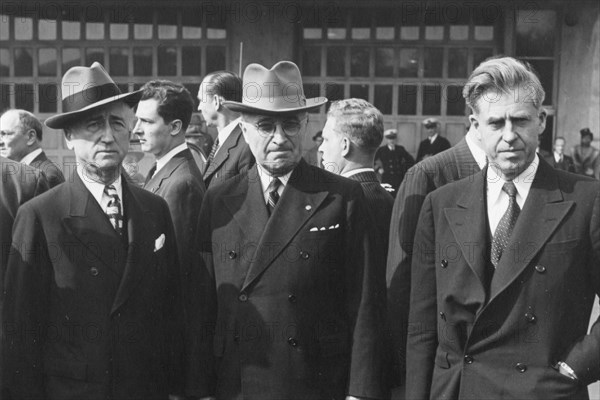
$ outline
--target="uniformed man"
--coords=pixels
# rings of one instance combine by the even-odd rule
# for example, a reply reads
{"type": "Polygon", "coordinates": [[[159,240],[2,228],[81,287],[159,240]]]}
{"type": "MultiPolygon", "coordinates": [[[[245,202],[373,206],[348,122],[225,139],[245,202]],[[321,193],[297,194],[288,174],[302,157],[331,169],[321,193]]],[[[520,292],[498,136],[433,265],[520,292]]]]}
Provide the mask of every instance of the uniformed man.
{"type": "Polygon", "coordinates": [[[397,129],[389,129],[384,132],[384,137],[387,143],[386,145],[379,148],[376,152],[374,162],[376,167],[376,171],[380,174],[383,186],[389,185],[388,191],[394,196],[402,181],[407,170],[415,163],[414,159],[406,150],[403,146],[396,144],[397,136],[397,129]]]}

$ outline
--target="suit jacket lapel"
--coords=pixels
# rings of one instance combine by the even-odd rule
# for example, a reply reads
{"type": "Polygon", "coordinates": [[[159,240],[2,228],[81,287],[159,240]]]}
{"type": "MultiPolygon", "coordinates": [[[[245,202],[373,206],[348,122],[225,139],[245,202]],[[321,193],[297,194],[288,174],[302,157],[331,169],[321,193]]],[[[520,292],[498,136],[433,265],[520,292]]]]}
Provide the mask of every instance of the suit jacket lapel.
{"type": "Polygon", "coordinates": [[[517,221],[508,244],[497,266],[491,285],[490,302],[514,281],[537,254],[565,217],[570,209],[575,204],[571,201],[563,201],[563,197],[558,185],[557,173],[540,157],[540,164],[524,206],[517,221]]]}
{"type": "Polygon", "coordinates": [[[487,218],[486,214],[485,181],[485,172],[475,175],[473,184],[469,186],[469,190],[465,191],[457,201],[457,208],[445,208],[444,212],[450,228],[454,236],[455,242],[459,244],[461,250],[464,258],[469,266],[478,277],[481,283],[477,290],[481,304],[485,304],[486,292],[486,246],[485,242],[486,234],[486,224],[487,218]]]}
{"type": "Polygon", "coordinates": [[[159,170],[144,186],[144,189],[148,190],[154,193],[158,191],[162,184],[162,181],[170,177],[177,168],[186,161],[187,154],[191,154],[189,149],[180,152],[171,158],[164,167],[159,170]]]}
{"type": "MultiPolygon", "coordinates": [[[[67,228],[77,240],[83,244],[95,258],[100,260],[110,269],[120,276],[121,272],[120,268],[115,266],[114,252],[117,247],[121,245],[121,239],[112,226],[106,215],[92,195],[84,185],[77,173],[74,173],[74,183],[68,185],[69,195],[69,216],[64,218],[63,222],[67,228]]],[[[85,259],[92,260],[89,256],[85,259]]]]}
{"type": "Polygon", "coordinates": [[[133,292],[135,287],[140,281],[144,273],[144,267],[150,264],[153,253],[154,244],[152,234],[155,230],[153,226],[155,220],[159,216],[154,216],[129,188],[125,180],[126,179],[122,179],[123,185],[124,208],[127,221],[128,245],[126,261],[123,275],[112,306],[111,314],[115,312],[127,299],[133,292]]]}
{"type": "Polygon", "coordinates": [[[208,177],[221,167],[222,164],[228,159],[229,155],[229,151],[236,146],[241,136],[241,129],[237,126],[236,126],[219,149],[212,162],[209,164],[204,173],[203,176],[208,177]]]}
{"type": "MultiPolygon", "coordinates": [[[[255,255],[252,259],[242,289],[243,290],[253,283],[272,263],[275,258],[280,254],[318,208],[328,194],[326,191],[315,189],[311,184],[310,167],[302,160],[291,175],[277,206],[266,224],[263,234],[259,241],[255,255]]],[[[260,203],[264,209],[266,206],[261,192],[260,203]]]]}

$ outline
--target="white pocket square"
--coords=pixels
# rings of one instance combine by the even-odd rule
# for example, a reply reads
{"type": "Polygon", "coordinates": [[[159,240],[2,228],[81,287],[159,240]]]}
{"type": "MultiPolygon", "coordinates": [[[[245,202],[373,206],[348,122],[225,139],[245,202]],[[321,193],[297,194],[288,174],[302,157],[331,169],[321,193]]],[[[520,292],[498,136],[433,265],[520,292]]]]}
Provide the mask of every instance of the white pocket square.
{"type": "Polygon", "coordinates": [[[155,241],[155,245],[154,252],[156,252],[161,249],[164,245],[165,241],[165,236],[163,232],[155,241]]]}

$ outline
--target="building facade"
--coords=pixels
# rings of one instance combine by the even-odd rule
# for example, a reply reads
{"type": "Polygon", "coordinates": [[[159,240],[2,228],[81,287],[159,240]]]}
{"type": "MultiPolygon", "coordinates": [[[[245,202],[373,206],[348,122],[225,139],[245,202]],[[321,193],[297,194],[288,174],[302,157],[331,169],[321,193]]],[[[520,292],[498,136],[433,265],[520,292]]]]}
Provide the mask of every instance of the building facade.
{"type": "MultiPolygon", "coordinates": [[[[461,94],[462,86],[475,66],[488,57],[500,54],[511,55],[528,61],[536,68],[547,93],[544,104],[549,116],[542,147],[549,149],[554,136],[565,136],[569,147],[579,142],[579,129],[589,127],[595,134],[596,147],[600,129],[600,82],[599,5],[594,1],[409,1],[307,1],[135,1],[14,1],[2,1],[0,8],[0,108],[18,107],[32,111],[42,119],[62,110],[59,95],[61,77],[70,66],[101,62],[124,91],[136,89],[150,79],[162,78],[182,83],[195,95],[202,77],[209,72],[224,69],[239,72],[252,61],[268,66],[286,58],[301,66],[306,96],[326,96],[331,100],[357,96],[368,100],[384,113],[386,128],[398,128],[400,143],[415,155],[419,143],[425,136],[420,123],[426,117],[436,116],[442,123],[442,133],[454,144],[465,134],[468,114],[461,94]]],[[[61,135],[46,133],[43,145],[50,157],[63,166],[68,175],[74,167],[74,160],[61,135]]],[[[326,116],[326,106],[309,115],[311,133],[322,129],[326,116]]]]}

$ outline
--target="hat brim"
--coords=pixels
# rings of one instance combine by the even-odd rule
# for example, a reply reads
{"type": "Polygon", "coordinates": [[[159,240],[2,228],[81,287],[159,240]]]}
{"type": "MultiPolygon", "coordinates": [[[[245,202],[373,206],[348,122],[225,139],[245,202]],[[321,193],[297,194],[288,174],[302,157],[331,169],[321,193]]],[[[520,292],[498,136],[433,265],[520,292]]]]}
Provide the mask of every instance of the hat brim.
{"type": "Polygon", "coordinates": [[[224,101],[222,104],[232,111],[240,113],[246,113],[266,115],[278,115],[302,112],[311,110],[319,107],[327,103],[328,99],[324,97],[316,97],[312,98],[306,99],[306,105],[299,107],[272,109],[254,106],[251,105],[233,101],[224,101]]]}
{"type": "Polygon", "coordinates": [[[118,101],[123,101],[126,103],[134,105],[140,100],[143,91],[140,89],[133,92],[125,93],[110,97],[91,104],[78,110],[65,113],[58,114],[48,118],[44,122],[47,127],[54,129],[62,129],[69,123],[81,115],[95,108],[109,104],[118,101]]]}

